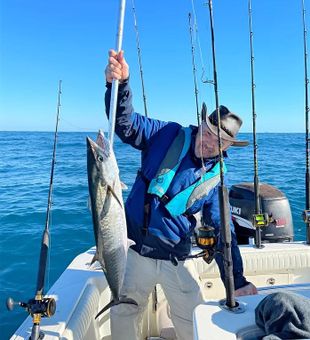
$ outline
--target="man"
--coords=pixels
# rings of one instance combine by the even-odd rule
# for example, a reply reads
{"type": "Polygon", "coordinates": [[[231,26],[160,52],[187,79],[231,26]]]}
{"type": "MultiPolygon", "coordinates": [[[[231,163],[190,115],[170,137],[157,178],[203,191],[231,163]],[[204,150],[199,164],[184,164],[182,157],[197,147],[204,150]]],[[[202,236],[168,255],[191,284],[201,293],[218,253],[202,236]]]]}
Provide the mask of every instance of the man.
{"type": "MultiPolygon", "coordinates": [[[[139,338],[139,323],[150,294],[156,283],[160,283],[170,306],[171,316],[178,338],[188,340],[193,338],[192,323],[192,311],[198,304],[203,303],[203,294],[193,260],[186,259],[191,250],[191,235],[196,224],[193,214],[202,211],[205,223],[215,228],[219,235],[220,217],[218,198],[219,174],[218,139],[216,129],[216,124],[207,117],[199,127],[182,128],[179,124],[150,119],[134,112],[132,105],[132,94],[128,83],[129,69],[122,52],[110,50],[108,63],[105,73],[107,82],[106,109],[108,115],[111,93],[111,81],[116,78],[120,81],[118,97],[115,132],[121,140],[142,152],[141,168],[126,203],[126,215],[128,235],[136,244],[129,249],[127,266],[122,293],[128,297],[132,298],[138,303],[138,307],[125,304],[113,307],[111,311],[111,320],[112,338],[118,340],[139,338]],[[198,187],[204,189],[197,192],[198,187]]],[[[248,142],[235,140],[235,137],[242,123],[240,118],[221,105],[223,148],[224,152],[231,146],[246,146],[248,142]]],[[[233,270],[236,296],[257,293],[256,287],[244,279],[242,261],[234,232],[232,232],[232,253],[234,268],[233,270]]],[[[224,273],[222,256],[215,257],[223,279],[224,273]]],[[[216,120],[216,113],[209,116],[216,120]]],[[[223,245],[219,241],[219,249],[223,245]]]]}

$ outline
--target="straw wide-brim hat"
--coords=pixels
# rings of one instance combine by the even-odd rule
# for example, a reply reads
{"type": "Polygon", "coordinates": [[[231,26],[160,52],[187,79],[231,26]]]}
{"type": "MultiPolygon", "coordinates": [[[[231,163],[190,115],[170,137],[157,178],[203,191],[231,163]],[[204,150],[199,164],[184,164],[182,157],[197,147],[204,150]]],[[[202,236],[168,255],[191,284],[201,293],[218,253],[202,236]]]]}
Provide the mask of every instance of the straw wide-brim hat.
{"type": "MultiPolygon", "coordinates": [[[[233,113],[225,106],[221,105],[219,108],[220,116],[221,138],[226,140],[232,142],[232,146],[241,147],[249,145],[248,141],[241,140],[237,140],[236,137],[242,124],[242,119],[233,113]]],[[[202,110],[202,121],[206,123],[209,128],[213,133],[217,135],[218,129],[218,119],[217,110],[214,110],[208,117],[207,113],[207,108],[205,103],[203,103],[202,110]]]]}

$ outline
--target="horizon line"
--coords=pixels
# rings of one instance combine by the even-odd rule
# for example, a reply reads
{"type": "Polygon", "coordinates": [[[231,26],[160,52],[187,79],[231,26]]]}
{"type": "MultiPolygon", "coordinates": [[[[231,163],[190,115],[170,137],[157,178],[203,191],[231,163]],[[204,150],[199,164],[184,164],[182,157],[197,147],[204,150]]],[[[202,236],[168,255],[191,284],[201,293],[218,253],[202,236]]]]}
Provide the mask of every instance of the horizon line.
{"type": "MultiPolygon", "coordinates": [[[[0,132],[17,132],[26,133],[30,132],[43,133],[55,133],[55,130],[0,130],[0,132]]],[[[75,130],[77,131],[69,130],[58,130],[58,132],[65,133],[96,133],[100,130],[98,129],[94,130],[75,130]]],[[[285,131],[265,131],[263,132],[259,131],[261,132],[256,132],[256,134],[268,133],[273,134],[281,133],[294,134],[305,134],[305,132],[299,132],[289,131],[291,132],[285,131]]],[[[253,134],[253,132],[251,131],[245,131],[243,132],[239,132],[239,136],[241,134],[253,134]]],[[[108,131],[103,131],[106,133],[108,133],[108,131]]]]}

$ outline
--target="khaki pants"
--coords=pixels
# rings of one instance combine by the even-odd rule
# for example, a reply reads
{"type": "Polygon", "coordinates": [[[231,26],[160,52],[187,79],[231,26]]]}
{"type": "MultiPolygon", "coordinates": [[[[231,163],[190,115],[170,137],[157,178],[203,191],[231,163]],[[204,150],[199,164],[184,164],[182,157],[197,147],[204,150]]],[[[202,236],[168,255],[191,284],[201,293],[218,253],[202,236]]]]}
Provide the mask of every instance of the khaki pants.
{"type": "Polygon", "coordinates": [[[122,294],[134,299],[138,303],[138,307],[133,305],[126,304],[122,304],[112,307],[111,312],[111,331],[113,340],[135,340],[140,339],[140,333],[139,326],[143,312],[147,304],[149,295],[157,282],[161,285],[170,306],[171,316],[177,336],[179,340],[189,340],[193,339],[193,326],[192,317],[194,308],[199,304],[204,302],[200,285],[200,280],[194,264],[192,260],[180,261],[178,266],[174,266],[170,261],[156,260],[142,256],[130,248],[128,254],[126,273],[122,290],[122,294]]]}

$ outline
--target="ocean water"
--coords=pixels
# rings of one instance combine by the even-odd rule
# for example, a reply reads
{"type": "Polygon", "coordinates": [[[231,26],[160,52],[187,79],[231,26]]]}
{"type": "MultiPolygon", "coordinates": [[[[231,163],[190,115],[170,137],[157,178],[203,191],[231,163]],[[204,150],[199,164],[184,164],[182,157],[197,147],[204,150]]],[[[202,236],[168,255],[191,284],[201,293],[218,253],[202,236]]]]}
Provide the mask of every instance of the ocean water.
{"type": "MultiPolygon", "coordinates": [[[[45,223],[54,133],[48,132],[0,132],[0,308],[0,339],[8,339],[28,314],[18,306],[11,312],[6,311],[5,300],[10,297],[17,301],[27,301],[35,295],[41,239],[45,223]]],[[[95,138],[95,133],[59,133],[54,178],[52,216],[50,226],[51,244],[45,292],[52,285],[76,255],[94,245],[94,241],[91,217],[87,207],[88,193],[86,167],[86,135],[95,138]]],[[[301,219],[305,198],[305,138],[303,134],[264,134],[258,134],[258,143],[259,177],[261,181],[275,186],[285,193],[290,202],[293,216],[295,236],[296,240],[305,240],[305,226],[301,219]]],[[[253,147],[243,148],[231,148],[226,162],[229,172],[230,184],[253,180],[253,147]]],[[[115,140],[115,151],[118,161],[122,181],[131,189],[139,164],[140,154],[131,147],[115,140]]],[[[242,139],[252,140],[252,134],[240,134],[242,139]]],[[[124,191],[124,199],[129,192],[124,191]]]]}

